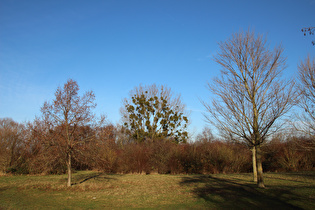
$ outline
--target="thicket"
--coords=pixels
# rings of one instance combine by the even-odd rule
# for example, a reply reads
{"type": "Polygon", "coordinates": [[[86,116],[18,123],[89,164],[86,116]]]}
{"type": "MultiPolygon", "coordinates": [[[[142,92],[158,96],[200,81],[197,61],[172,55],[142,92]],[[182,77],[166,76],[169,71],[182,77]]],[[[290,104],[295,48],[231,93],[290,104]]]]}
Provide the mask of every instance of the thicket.
{"type": "MultiPolygon", "coordinates": [[[[167,174],[202,174],[225,173],[240,173],[252,171],[251,160],[251,153],[246,144],[221,140],[199,141],[177,144],[171,141],[164,139],[156,139],[140,143],[131,141],[125,136],[114,125],[104,126],[102,131],[92,140],[81,145],[78,153],[73,156],[73,170],[97,170],[109,173],[143,173],[148,174],[152,173],[167,174]]],[[[48,137],[40,128],[32,126],[23,126],[23,129],[15,130],[11,132],[1,132],[1,141],[0,164],[2,173],[27,174],[58,174],[65,173],[67,169],[60,155],[58,148],[47,145],[44,139],[48,137]]],[[[263,165],[265,171],[303,171],[314,170],[315,156],[313,150],[307,148],[311,141],[304,137],[291,137],[280,138],[276,137],[267,142],[262,146],[263,154],[263,165]]],[[[87,133],[87,130],[80,130],[87,133]]]]}

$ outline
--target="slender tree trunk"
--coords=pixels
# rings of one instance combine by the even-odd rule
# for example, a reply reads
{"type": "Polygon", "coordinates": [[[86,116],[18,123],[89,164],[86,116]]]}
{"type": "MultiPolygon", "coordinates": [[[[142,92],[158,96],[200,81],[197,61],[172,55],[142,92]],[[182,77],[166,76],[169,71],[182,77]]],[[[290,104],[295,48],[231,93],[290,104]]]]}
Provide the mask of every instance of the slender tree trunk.
{"type": "Polygon", "coordinates": [[[256,147],[256,153],[257,169],[257,184],[259,188],[265,188],[265,187],[263,179],[263,171],[262,164],[261,153],[261,149],[259,145],[257,146],[256,147]]]}
{"type": "Polygon", "coordinates": [[[251,150],[252,150],[252,158],[253,174],[253,181],[256,182],[257,182],[257,168],[256,153],[256,149],[254,145],[251,150]]]}
{"type": "Polygon", "coordinates": [[[13,165],[14,157],[14,153],[16,142],[16,140],[13,140],[12,145],[10,149],[11,149],[11,153],[9,165],[11,167],[13,165]]]}
{"type": "Polygon", "coordinates": [[[67,172],[68,176],[67,187],[71,187],[71,154],[69,151],[68,155],[67,166],[67,172]]]}

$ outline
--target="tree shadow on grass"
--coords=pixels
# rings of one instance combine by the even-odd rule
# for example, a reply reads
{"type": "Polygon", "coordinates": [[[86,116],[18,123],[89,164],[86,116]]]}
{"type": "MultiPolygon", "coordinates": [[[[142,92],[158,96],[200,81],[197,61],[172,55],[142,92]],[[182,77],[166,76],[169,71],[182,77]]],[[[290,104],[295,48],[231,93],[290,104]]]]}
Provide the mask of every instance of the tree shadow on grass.
{"type": "Polygon", "coordinates": [[[281,186],[272,188],[262,189],[257,189],[256,184],[244,183],[240,183],[240,179],[226,179],[218,178],[211,176],[200,175],[202,176],[188,177],[183,177],[181,184],[189,186],[193,188],[192,192],[198,197],[203,199],[211,206],[215,205],[217,208],[221,209],[303,209],[299,207],[292,205],[287,201],[297,200],[301,200],[305,199],[298,195],[293,192],[293,186],[291,187],[287,186],[283,189],[281,186]]]}
{"type": "Polygon", "coordinates": [[[283,173],[289,176],[296,177],[296,176],[299,177],[314,179],[315,181],[315,175],[314,171],[305,171],[301,172],[293,172],[283,173]]]}
{"type": "Polygon", "coordinates": [[[100,172],[95,172],[93,173],[85,174],[81,174],[77,175],[73,178],[73,182],[72,185],[78,185],[93,179],[100,181],[109,180],[115,179],[116,178],[112,178],[105,175],[107,174],[100,172]]]}
{"type": "Polygon", "coordinates": [[[308,172],[294,172],[280,173],[282,174],[278,177],[277,177],[273,175],[270,176],[268,173],[264,174],[264,177],[274,179],[282,180],[286,181],[290,181],[302,183],[306,183],[311,180],[314,181],[315,181],[315,173],[312,171],[308,172]]]}

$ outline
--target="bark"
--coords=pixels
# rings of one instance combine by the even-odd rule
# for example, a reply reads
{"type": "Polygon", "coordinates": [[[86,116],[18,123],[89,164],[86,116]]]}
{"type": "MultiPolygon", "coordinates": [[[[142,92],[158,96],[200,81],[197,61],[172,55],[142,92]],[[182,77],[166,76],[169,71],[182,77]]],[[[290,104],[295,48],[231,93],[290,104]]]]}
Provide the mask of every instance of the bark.
{"type": "Polygon", "coordinates": [[[256,149],[254,146],[252,149],[252,158],[253,174],[253,181],[256,182],[257,182],[257,169],[256,165],[257,167],[256,154],[256,149]]]}
{"type": "Polygon", "coordinates": [[[261,149],[259,145],[257,146],[256,147],[256,153],[257,169],[257,184],[259,188],[265,188],[264,182],[263,179],[263,175],[262,160],[261,149]]]}
{"type": "Polygon", "coordinates": [[[67,187],[71,187],[71,155],[72,154],[68,153],[67,168],[68,179],[67,183],[67,187]]]}

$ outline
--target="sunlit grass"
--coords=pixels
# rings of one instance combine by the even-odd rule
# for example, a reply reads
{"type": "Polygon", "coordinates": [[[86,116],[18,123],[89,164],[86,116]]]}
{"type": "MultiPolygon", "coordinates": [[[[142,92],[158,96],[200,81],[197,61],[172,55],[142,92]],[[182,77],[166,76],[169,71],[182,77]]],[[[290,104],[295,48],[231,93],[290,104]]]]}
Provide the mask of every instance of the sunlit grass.
{"type": "Polygon", "coordinates": [[[229,208],[238,209],[272,208],[293,209],[297,208],[310,209],[315,209],[315,172],[293,173],[269,173],[265,174],[265,179],[266,189],[258,189],[252,181],[252,174],[234,174],[226,175],[222,174],[214,175],[134,175],[130,174],[124,175],[111,175],[90,171],[81,171],[73,174],[73,185],[70,189],[66,187],[66,175],[32,176],[4,176],[0,177],[0,208],[9,209],[86,209],[117,208],[178,208],[183,209],[208,208],[225,209],[229,208]]]}

